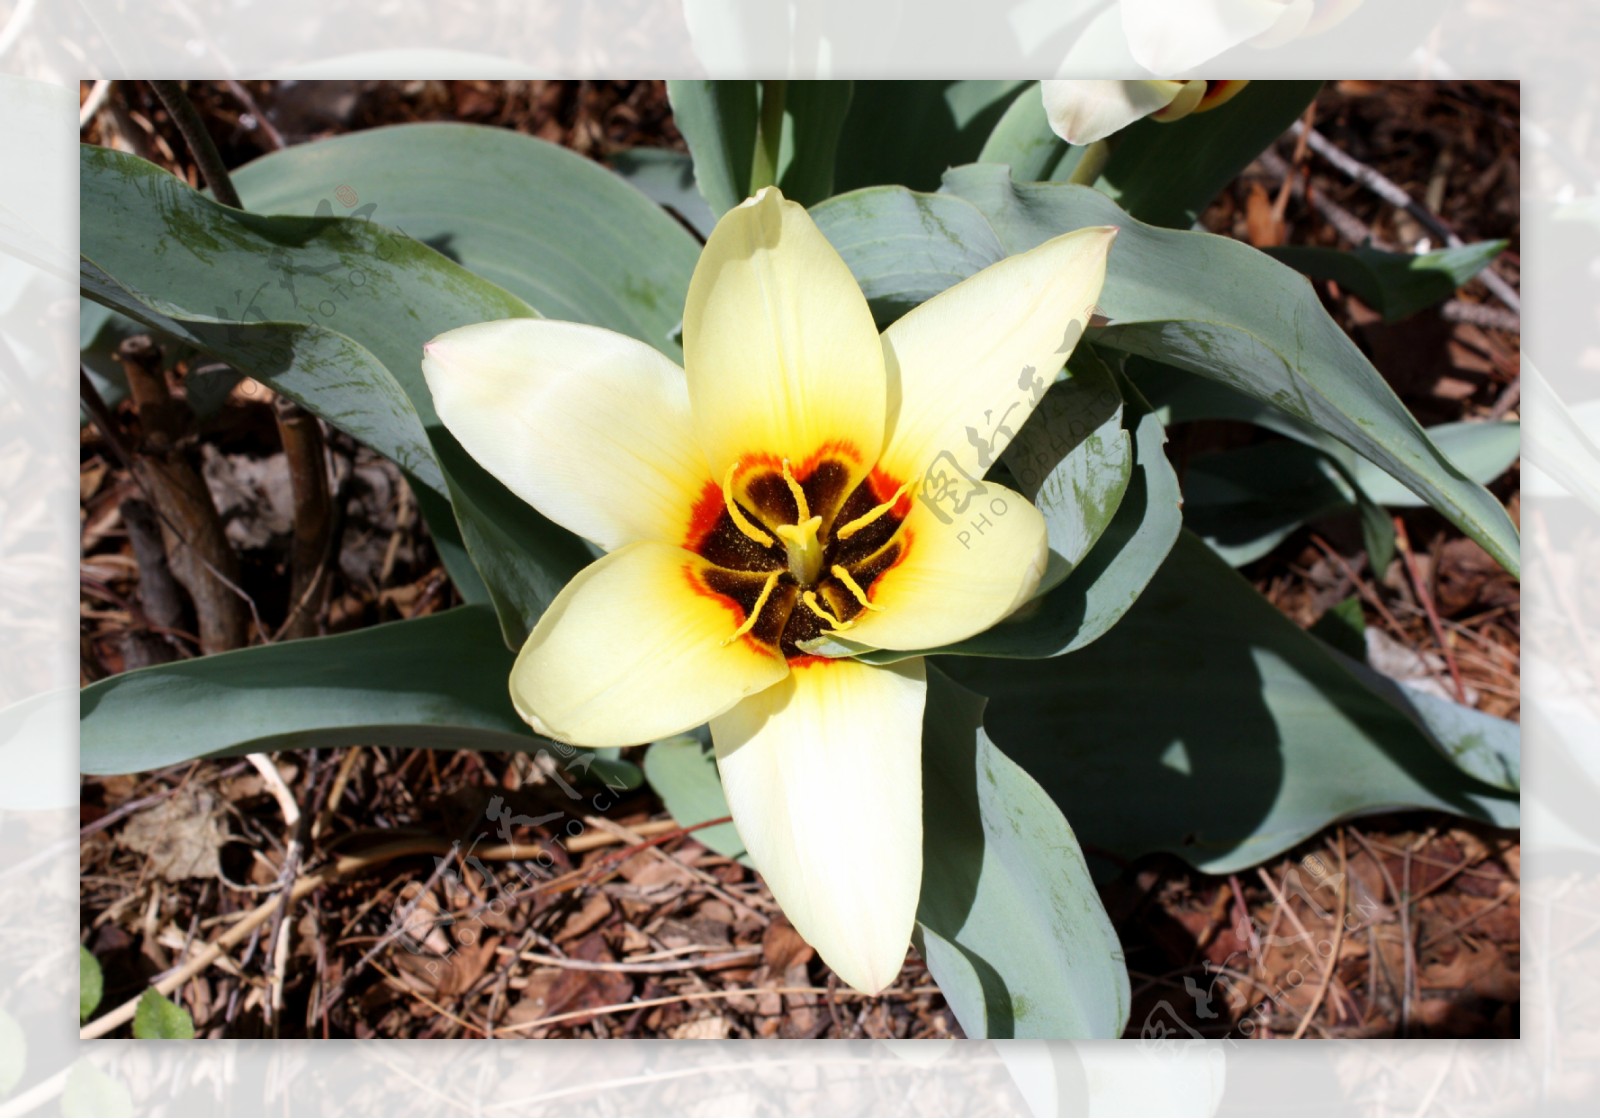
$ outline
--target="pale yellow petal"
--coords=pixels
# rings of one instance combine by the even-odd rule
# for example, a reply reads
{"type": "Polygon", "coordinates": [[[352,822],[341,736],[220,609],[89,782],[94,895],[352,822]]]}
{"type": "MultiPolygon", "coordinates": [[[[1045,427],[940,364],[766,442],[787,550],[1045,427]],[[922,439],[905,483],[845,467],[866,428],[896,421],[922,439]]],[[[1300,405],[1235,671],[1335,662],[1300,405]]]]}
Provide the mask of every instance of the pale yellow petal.
{"type": "Polygon", "coordinates": [[[690,729],[781,680],[788,673],[785,660],[744,637],[730,641],[743,616],[731,601],[706,592],[695,576],[706,568],[702,559],[680,548],[652,542],[630,544],[586,567],[565,588],[541,618],[518,657],[511,676],[511,694],[517,710],[538,732],[561,741],[591,747],[641,744],[690,729]]]}
{"type": "Polygon", "coordinates": [[[609,550],[640,539],[683,544],[697,500],[712,479],[693,434],[684,371],[645,343],[598,327],[549,320],[513,319],[462,327],[434,338],[424,349],[423,369],[440,417],[468,453],[511,490],[550,519],[609,550]]]}
{"type": "Polygon", "coordinates": [[[742,840],[790,922],[839,976],[855,989],[872,994],[893,982],[903,964],[915,919],[922,874],[921,740],[926,683],[922,659],[916,657],[885,668],[848,660],[798,662],[789,678],[712,721],[711,729],[726,797],[742,840]]]}
{"type": "Polygon", "coordinates": [[[932,501],[920,494],[901,530],[905,551],[900,561],[877,578],[867,592],[876,609],[861,613],[841,636],[850,643],[878,648],[915,650],[935,648],[961,640],[994,626],[1029,599],[1040,583],[1048,558],[1047,528],[1043,516],[1024,496],[987,480],[960,494],[965,500],[932,501]]]}
{"type": "Polygon", "coordinates": [[[710,467],[718,478],[733,464],[757,455],[803,463],[825,449],[852,464],[857,479],[869,470],[883,443],[885,404],[883,360],[870,310],[847,266],[801,207],[769,187],[720,218],[705,247],[690,284],[684,318],[685,359],[694,424],[710,467]]]}
{"type": "Polygon", "coordinates": [[[889,378],[890,438],[880,463],[886,473],[900,481],[917,479],[944,463],[978,479],[988,470],[1031,412],[1086,328],[1103,286],[1107,258],[1116,230],[1111,227],[1090,227],[1060,236],[984,269],[909,312],[883,332],[883,346],[889,378]]]}

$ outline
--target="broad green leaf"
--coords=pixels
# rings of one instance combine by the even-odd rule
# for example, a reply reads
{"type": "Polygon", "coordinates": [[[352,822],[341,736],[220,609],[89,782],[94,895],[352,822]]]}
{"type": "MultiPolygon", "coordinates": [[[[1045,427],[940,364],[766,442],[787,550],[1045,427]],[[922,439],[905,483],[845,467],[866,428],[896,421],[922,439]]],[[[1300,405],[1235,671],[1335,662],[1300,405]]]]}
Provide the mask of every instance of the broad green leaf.
{"type": "Polygon", "coordinates": [[[599,555],[598,550],[552,522],[508,490],[472,458],[447,429],[434,429],[434,450],[444,470],[452,505],[467,555],[499,617],[506,646],[519,649],[545,609],[571,578],[599,555]]]}
{"type": "Polygon", "coordinates": [[[1360,596],[1351,596],[1325,611],[1308,632],[1328,645],[1330,651],[1351,673],[1355,679],[1410,719],[1443,755],[1467,773],[1492,786],[1514,793],[1520,788],[1521,730],[1517,724],[1493,717],[1375,671],[1368,663],[1366,626],[1360,596]]]}
{"type": "MultiPolygon", "coordinates": [[[[1089,552],[1058,587],[1023,607],[1008,620],[963,642],[928,652],[964,656],[1035,659],[1057,656],[1083,648],[1100,638],[1123,617],[1161,566],[1183,526],[1178,479],[1163,450],[1166,439],[1163,426],[1131,383],[1121,381],[1125,422],[1132,429],[1133,467],[1117,510],[1089,552]]],[[[860,659],[873,663],[891,663],[914,653],[883,650],[861,653],[860,659]]],[[[861,652],[844,647],[827,655],[861,652]]]]}
{"type": "Polygon", "coordinates": [[[1517,533],[1499,502],[1447,460],[1357,347],[1328,316],[1305,278],[1244,244],[1209,234],[1164,230],[1133,220],[1097,191],[1062,183],[1015,184],[1000,167],[976,165],[950,172],[946,188],[979,206],[1010,253],[1023,251],[1065,231],[1092,225],[1120,226],[1099,306],[1111,324],[1092,333],[1092,341],[1210,377],[1270,404],[1337,439],[1396,477],[1488,550],[1509,572],[1519,571],[1517,533]]]}
{"type": "MultiPolygon", "coordinates": [[[[644,777],[660,797],[669,814],[680,826],[687,827],[728,816],[729,810],[722,791],[715,758],[708,743],[693,735],[687,734],[653,743],[646,752],[643,762],[644,777]]],[[[696,840],[715,852],[751,865],[742,840],[733,824],[727,823],[700,829],[693,833],[696,840]]]]}
{"type": "Polygon", "coordinates": [[[1112,154],[1096,185],[1136,219],[1156,225],[1189,228],[1217,194],[1289,128],[1312,101],[1320,87],[1320,81],[1253,81],[1223,106],[1171,122],[1140,121],[1112,137],[1112,154]]]}
{"type": "Polygon", "coordinates": [[[1310,446],[1288,441],[1275,441],[1192,458],[1186,465],[1183,480],[1185,524],[1231,566],[1240,567],[1266,555],[1304,524],[1353,509],[1355,494],[1333,461],[1310,446]]]}
{"type": "Polygon", "coordinates": [[[127,1116],[135,1114],[133,1102],[129,1089],[119,1080],[108,1075],[86,1057],[76,1061],[68,1071],[61,1100],[62,1114],[72,1119],[87,1119],[105,1116],[127,1116]]]}
{"type": "MultiPolygon", "coordinates": [[[[524,301],[461,268],[422,243],[366,220],[246,214],[214,203],[155,166],[121,153],[85,146],[82,155],[82,277],[85,294],[156,329],[179,337],[260,379],[396,461],[418,486],[418,500],[454,578],[466,597],[478,599],[483,587],[456,540],[464,538],[478,569],[492,575],[506,643],[517,646],[550,599],[528,588],[556,585],[574,570],[570,565],[507,579],[548,552],[575,556],[581,547],[569,534],[521,504],[482,470],[458,470],[447,484],[432,444],[435,437],[446,454],[452,442],[437,419],[420,367],[421,348],[432,336],[459,325],[536,313],[524,301]],[[521,512],[492,523],[474,522],[478,507],[513,507],[521,512]],[[447,514],[451,492],[471,494],[454,512],[459,532],[447,514]]],[[[639,206],[667,219],[640,196],[639,206]]]]}
{"type": "Polygon", "coordinates": [[[152,329],[183,340],[246,371],[395,462],[407,474],[429,488],[441,490],[444,483],[412,395],[372,352],[343,334],[311,324],[208,317],[214,313],[228,314],[228,308],[187,309],[206,296],[173,285],[168,290],[178,297],[157,297],[148,290],[124,282],[86,255],[90,250],[112,260],[111,268],[119,268],[116,253],[135,254],[128,244],[109,252],[100,240],[101,224],[85,214],[83,233],[85,253],[80,275],[83,292],[107,306],[116,307],[152,329]]]}
{"type": "Polygon", "coordinates": [[[1183,533],[1161,571],[1121,622],[1099,641],[1070,657],[1025,663],[966,658],[941,662],[960,682],[989,698],[984,725],[994,742],[1038,780],[1061,808],[1087,848],[1124,859],[1156,851],[1172,851],[1208,873],[1230,873],[1274,857],[1334,820],[1402,808],[1434,809],[1501,826],[1516,826],[1518,801],[1467,776],[1449,762],[1407,716],[1359,681],[1326,647],[1291,623],[1194,536],[1183,533]]]}
{"type": "MultiPolygon", "coordinates": [[[[1426,429],[1429,437],[1446,457],[1466,476],[1482,484],[1488,484],[1499,478],[1515,464],[1521,453],[1521,425],[1515,421],[1470,421],[1441,424],[1426,429]]],[[[1384,507],[1399,508],[1416,507],[1423,504],[1414,493],[1364,459],[1355,459],[1351,463],[1355,481],[1374,502],[1384,507]]]]}
{"type": "Polygon", "coordinates": [[[987,139],[975,162],[1007,165],[1016,181],[1066,180],[1087,148],[1070,145],[1050,128],[1038,84],[1033,82],[1016,97],[987,139]]]}
{"type": "MultiPolygon", "coordinates": [[[[502,128],[452,123],[428,123],[373,129],[290,147],[259,158],[233,174],[246,209],[264,214],[344,214],[398,229],[525,301],[545,317],[603,326],[640,339],[681,362],[681,349],[671,336],[681,318],[688,281],[699,252],[693,236],[643,194],[597,164],[559,146],[502,128]]],[[[325,325],[344,330],[335,316],[325,325]]]]}
{"type": "MultiPolygon", "coordinates": [[[[1047,593],[1068,577],[1099,539],[1119,507],[1133,469],[1132,440],[1123,427],[1123,403],[1113,371],[1086,345],[1073,353],[1064,377],[1042,394],[1038,406],[1000,457],[1021,493],[1038,507],[1046,519],[1050,552],[1038,593],[1047,593]]],[[[1030,368],[1024,371],[1043,386],[1045,375],[1030,368]]]]}
{"type": "Polygon", "coordinates": [[[759,119],[760,87],[757,81],[730,81],[673,80],[666,84],[675,123],[691,150],[697,186],[716,218],[749,197],[759,119]]]}
{"type": "Polygon", "coordinates": [[[775,181],[786,197],[807,206],[833,194],[836,150],[852,94],[850,81],[672,81],[667,84],[675,121],[693,153],[697,184],[714,214],[719,216],[751,195],[758,137],[764,115],[764,98],[782,97],[782,129],[778,144],[775,181]]]}
{"type": "Polygon", "coordinates": [[[983,215],[971,204],[954,196],[912,192],[900,186],[869,187],[833,198],[811,209],[811,216],[851,269],[868,300],[880,328],[977,271],[1004,258],[1007,254],[983,215]]]}
{"type": "Polygon", "coordinates": [[[834,193],[836,153],[852,97],[852,83],[848,81],[819,81],[784,81],[785,110],[779,155],[777,184],[787,198],[808,206],[822,201],[834,193]]]}
{"type": "Polygon", "coordinates": [[[638,147],[612,153],[607,159],[614,172],[653,201],[676,215],[694,229],[701,239],[708,237],[715,223],[715,218],[695,182],[693,160],[687,153],[663,148],[638,147]]]}
{"type": "Polygon", "coordinates": [[[1463,772],[1491,786],[1515,794],[1520,789],[1521,734],[1520,726],[1411,686],[1377,672],[1362,661],[1330,649],[1330,653],[1361,684],[1407,718],[1449,760],[1463,772]]]}
{"type": "Polygon", "coordinates": [[[839,193],[866,186],[899,185],[922,191],[936,190],[946,169],[976,160],[988,136],[1007,109],[1029,83],[1018,81],[968,80],[961,81],[857,81],[839,144],[834,186],[839,193]]]}
{"type": "MultiPolygon", "coordinates": [[[[1302,525],[1367,505],[1376,509],[1376,517],[1386,528],[1390,525],[1382,507],[1407,508],[1422,504],[1416,496],[1363,458],[1327,453],[1303,442],[1275,441],[1196,457],[1187,463],[1184,480],[1186,524],[1233,566],[1241,566],[1265,555],[1302,525]]],[[[1501,475],[1516,459],[1520,451],[1519,425],[1513,422],[1450,423],[1426,430],[1437,447],[1470,479],[1485,485],[1501,475]]],[[[1388,566],[1381,555],[1373,555],[1373,570],[1382,571],[1388,566]]]]}
{"type": "Polygon", "coordinates": [[[132,1028],[134,1038],[141,1040],[193,1040],[195,1036],[194,1024],[191,1015],[183,1008],[161,995],[153,988],[147,988],[138,1002],[132,1028]]]}
{"type": "Polygon", "coordinates": [[[1387,252],[1365,245],[1349,251],[1307,246],[1268,247],[1267,253],[1310,278],[1333,281],[1358,296],[1391,323],[1448,299],[1506,248],[1508,241],[1483,242],[1421,254],[1387,252]]]}
{"type": "MultiPolygon", "coordinates": [[[[573,749],[535,737],[513,710],[507,684],[514,657],[500,641],[493,612],[485,606],[466,606],[438,614],[337,635],[256,647],[124,673],[85,687],[80,696],[80,769],[88,774],[141,772],[200,757],[225,757],[267,751],[377,743],[405,748],[458,749],[530,753],[553,749],[560,760],[575,756],[573,749]]],[[[639,777],[635,766],[576,750],[576,759],[561,764],[633,786],[639,777]]]]}
{"type": "Polygon", "coordinates": [[[79,999],[80,1021],[86,1021],[99,1005],[103,997],[103,975],[97,959],[86,948],[80,945],[79,960],[79,999]]]}
{"type": "Polygon", "coordinates": [[[1104,909],[1073,831],[1049,795],[984,733],[982,699],[936,672],[930,672],[924,735],[924,876],[918,912],[919,945],[929,968],[968,1038],[1119,1038],[1127,1022],[1130,1006],[1129,982],[1120,943],[1104,909]]]}

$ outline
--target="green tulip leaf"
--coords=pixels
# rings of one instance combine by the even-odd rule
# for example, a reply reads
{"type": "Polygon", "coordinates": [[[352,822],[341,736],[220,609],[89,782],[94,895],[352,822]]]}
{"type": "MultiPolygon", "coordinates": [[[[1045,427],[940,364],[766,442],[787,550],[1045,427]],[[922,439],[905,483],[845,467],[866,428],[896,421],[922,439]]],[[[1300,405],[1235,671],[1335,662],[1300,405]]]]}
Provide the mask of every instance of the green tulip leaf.
{"type": "MultiPolygon", "coordinates": [[[[1208,873],[1231,873],[1270,859],[1334,821],[1369,813],[1410,808],[1436,810],[1503,827],[1516,826],[1518,800],[1467,775],[1418,725],[1419,712],[1402,710],[1351,672],[1348,664],[1282,615],[1193,535],[1185,533],[1133,609],[1102,639],[1069,657],[1023,663],[964,658],[939,662],[962,683],[990,699],[983,724],[990,737],[1049,791],[1088,849],[1126,860],[1155,850],[1175,853],[1208,873]],[[1160,703],[1129,697],[1129,680],[1159,682],[1160,703]]],[[[1446,729],[1433,712],[1421,717],[1438,734],[1446,729]]]]}
{"type": "Polygon", "coordinates": [[[514,711],[506,688],[514,657],[500,640],[493,611],[481,605],[331,636],[260,646],[128,672],[92,684],[80,693],[80,769],[91,775],[152,770],[190,759],[307,748],[375,744],[403,747],[533,753],[550,749],[564,767],[630,788],[638,785],[639,773],[633,764],[536,738],[514,711]]]}
{"type": "MultiPolygon", "coordinates": [[[[692,235],[644,194],[595,163],[559,146],[502,128],[454,123],[423,123],[367,130],[290,147],[261,157],[233,173],[245,209],[261,214],[346,215],[405,232],[551,318],[595,324],[638,338],[681,362],[681,350],[673,338],[699,248],[692,235]]],[[[325,325],[344,330],[335,315],[325,325]]],[[[414,371],[418,357],[407,355],[414,371]]]]}
{"type": "MultiPolygon", "coordinates": [[[[1420,506],[1419,498],[1372,464],[1352,456],[1331,455],[1310,445],[1288,441],[1276,441],[1195,457],[1187,465],[1184,478],[1185,523],[1233,566],[1241,566],[1265,555],[1301,526],[1326,517],[1347,513],[1365,504],[1378,508],[1378,521],[1390,526],[1382,509],[1420,506]]],[[[1493,481],[1515,462],[1520,452],[1519,425],[1514,422],[1451,423],[1427,429],[1430,439],[1464,475],[1483,485],[1493,481]]],[[[1388,566],[1381,556],[1373,556],[1373,570],[1382,571],[1388,566]]]]}
{"type": "Polygon", "coordinates": [[[833,194],[836,153],[852,95],[852,83],[845,81],[678,81],[667,82],[675,121],[693,156],[696,181],[713,214],[719,216],[751,196],[758,141],[767,114],[766,97],[782,97],[781,124],[773,180],[787,198],[808,206],[833,194]]]}
{"type": "Polygon", "coordinates": [[[148,988],[142,995],[137,1005],[132,1031],[135,1038],[141,1040],[193,1040],[196,1034],[191,1015],[184,1009],[161,995],[153,988],[148,988]]]}
{"type": "MultiPolygon", "coordinates": [[[[1083,345],[1072,354],[1065,376],[1040,397],[1038,406],[1000,457],[1021,493],[1038,507],[1046,519],[1050,552],[1038,593],[1048,593],[1069,576],[1100,538],[1118,510],[1133,470],[1132,440],[1123,426],[1123,401],[1113,372],[1091,348],[1083,345]]],[[[1044,379],[1030,367],[1023,375],[1036,377],[1041,387],[1044,379]]]]}
{"type": "Polygon", "coordinates": [[[928,966],[968,1038],[1117,1039],[1126,1025],[1130,1008],[1129,980],[1118,938],[1104,909],[1073,831],[1050,796],[983,732],[983,700],[932,669],[930,673],[924,732],[924,876],[918,911],[918,940],[928,966]]]}
{"type": "Polygon", "coordinates": [[[811,216],[851,269],[868,300],[880,329],[887,326],[915,307],[976,272],[1005,258],[1006,252],[985,217],[969,203],[953,196],[913,192],[901,187],[872,187],[837,196],[811,209],[811,216]]]}
{"type": "Polygon", "coordinates": [[[1038,84],[1033,83],[1016,97],[987,139],[975,162],[1007,165],[1015,181],[1067,180],[1088,147],[1070,145],[1051,129],[1038,84]]]}
{"type": "Polygon", "coordinates": [[[749,197],[760,115],[760,84],[754,81],[711,81],[681,80],[667,82],[674,122],[690,148],[697,186],[716,218],[749,197]]]}
{"type": "MultiPolygon", "coordinates": [[[[694,735],[681,735],[652,744],[645,753],[643,768],[645,778],[660,797],[669,814],[680,826],[688,827],[729,816],[729,810],[723,794],[715,758],[708,741],[694,735]]],[[[752,865],[736,828],[731,822],[699,829],[693,833],[695,840],[718,854],[752,865]]]]}
{"type": "MultiPolygon", "coordinates": [[[[407,473],[452,577],[470,602],[486,595],[480,575],[492,580],[505,642],[518,647],[556,589],[582,564],[588,552],[576,539],[515,499],[485,471],[456,462],[448,483],[440,462],[454,444],[438,420],[419,365],[422,345],[443,330],[480,321],[537,314],[529,305],[406,235],[357,218],[269,217],[216,205],[158,167],[121,153],[85,145],[81,163],[82,282],[86,295],[157,330],[180,338],[263,381],[397,462],[407,473]],[[478,510],[518,510],[485,522],[478,510]],[[549,569],[524,570],[553,556],[549,569]]],[[[639,205],[670,222],[640,196],[639,205]]],[[[602,180],[626,191],[597,168],[602,180]]]]}
{"type": "Polygon", "coordinates": [[[1329,280],[1354,293],[1391,323],[1449,299],[1506,248],[1509,242],[1501,240],[1460,246],[1419,254],[1389,252],[1365,245],[1349,251],[1307,246],[1280,246],[1264,250],[1271,256],[1312,279],[1329,280]]]}
{"type": "Polygon", "coordinates": [[[851,108],[840,137],[834,186],[839,193],[863,187],[897,185],[919,191],[935,191],[946,169],[977,160],[989,136],[1014,102],[1027,96],[1032,83],[1013,80],[882,80],[855,82],[851,108]]]}
{"type": "Polygon", "coordinates": [[[670,149],[639,147],[612,153],[606,158],[614,173],[691,227],[703,241],[715,226],[715,218],[696,185],[693,160],[688,154],[670,149]]]}
{"type": "Polygon", "coordinates": [[[1320,81],[1253,81],[1224,105],[1171,122],[1140,120],[1111,138],[1112,152],[1096,186],[1134,218],[1150,224],[1189,229],[1209,203],[1302,115],[1321,87],[1320,81]]]}

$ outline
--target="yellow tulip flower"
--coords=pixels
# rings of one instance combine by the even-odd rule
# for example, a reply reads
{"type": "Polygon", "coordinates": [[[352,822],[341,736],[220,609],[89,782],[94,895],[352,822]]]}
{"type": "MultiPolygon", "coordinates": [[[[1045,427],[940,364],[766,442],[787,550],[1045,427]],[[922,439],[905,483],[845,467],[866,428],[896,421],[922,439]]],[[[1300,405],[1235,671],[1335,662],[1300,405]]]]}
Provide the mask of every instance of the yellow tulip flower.
{"type": "Polygon", "coordinates": [[[449,330],[426,345],[423,366],[440,418],[470,454],[532,507],[607,551],[558,594],[523,646],[509,683],[516,709],[542,735],[591,748],[652,742],[708,722],[727,799],[742,841],[792,923],[847,984],[874,993],[896,979],[913,929],[922,874],[921,739],[926,676],[920,657],[884,667],[812,654],[818,641],[844,634],[853,647],[917,650],[960,640],[996,624],[1032,596],[1046,564],[1046,528],[1041,514],[1022,495],[981,479],[1081,335],[1101,290],[1113,228],[1080,229],[988,267],[909,312],[880,335],[852,273],[803,208],[768,187],[718,221],[692,277],[683,321],[684,368],[638,340],[588,325],[520,318],[449,330]]]}

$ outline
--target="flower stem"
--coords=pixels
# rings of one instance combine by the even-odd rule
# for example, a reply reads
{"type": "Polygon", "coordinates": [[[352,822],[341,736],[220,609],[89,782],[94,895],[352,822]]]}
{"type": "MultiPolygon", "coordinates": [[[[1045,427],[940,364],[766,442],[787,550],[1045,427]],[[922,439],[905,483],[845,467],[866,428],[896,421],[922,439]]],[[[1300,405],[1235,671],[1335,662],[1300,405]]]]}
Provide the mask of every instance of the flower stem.
{"type": "Polygon", "coordinates": [[[218,202],[236,209],[244,209],[221,157],[198,113],[176,80],[151,80],[150,84],[180,132],[204,179],[218,202]]]}
{"type": "Polygon", "coordinates": [[[786,82],[781,80],[762,81],[762,97],[752,167],[750,190],[752,195],[777,182],[777,168],[782,134],[786,95],[786,82]]]}

